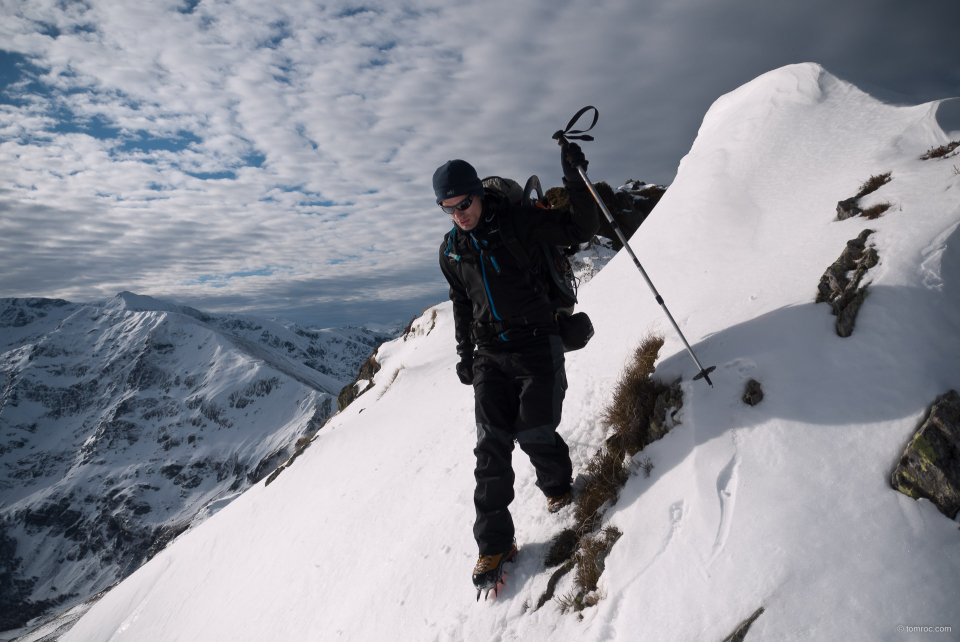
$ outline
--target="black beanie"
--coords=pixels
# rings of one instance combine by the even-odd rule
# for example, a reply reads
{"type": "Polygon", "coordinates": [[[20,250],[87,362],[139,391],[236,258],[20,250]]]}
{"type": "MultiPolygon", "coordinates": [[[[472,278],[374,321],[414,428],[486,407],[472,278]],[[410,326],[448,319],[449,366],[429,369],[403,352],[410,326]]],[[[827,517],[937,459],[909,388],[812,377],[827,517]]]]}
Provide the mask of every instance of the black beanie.
{"type": "Polygon", "coordinates": [[[483,195],[483,185],[474,168],[465,161],[457,159],[449,161],[435,171],[433,178],[433,184],[438,204],[449,198],[461,195],[470,194],[483,195]]]}

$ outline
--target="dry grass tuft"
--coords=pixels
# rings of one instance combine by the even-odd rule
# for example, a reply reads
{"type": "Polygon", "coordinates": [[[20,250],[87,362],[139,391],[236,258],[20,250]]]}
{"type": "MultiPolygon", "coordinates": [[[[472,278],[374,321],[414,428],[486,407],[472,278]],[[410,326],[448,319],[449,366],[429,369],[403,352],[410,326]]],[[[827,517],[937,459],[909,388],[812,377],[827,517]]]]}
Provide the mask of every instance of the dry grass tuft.
{"type": "Polygon", "coordinates": [[[622,374],[615,388],[613,401],[603,412],[601,420],[613,429],[613,434],[607,441],[607,449],[611,451],[632,456],[653,440],[648,437],[649,424],[654,405],[658,396],[667,389],[665,385],[651,377],[658,354],[664,342],[664,337],[658,333],[646,336],[635,352],[634,357],[622,374]]]}
{"type": "Polygon", "coordinates": [[[651,376],[664,338],[661,334],[650,334],[643,339],[621,376],[615,388],[612,403],[603,411],[602,421],[613,429],[613,434],[607,439],[605,448],[598,451],[585,467],[586,482],[576,501],[575,515],[581,535],[594,530],[601,516],[597,513],[606,502],[615,503],[621,489],[626,483],[631,473],[624,463],[626,456],[632,456],[657,437],[651,435],[650,421],[657,397],[669,388],[651,376]]]}
{"type": "Polygon", "coordinates": [[[945,145],[929,149],[921,158],[921,160],[926,160],[946,157],[960,146],[960,142],[954,141],[945,145]]]}
{"type": "Polygon", "coordinates": [[[390,379],[383,388],[380,394],[377,398],[378,400],[382,398],[387,392],[398,377],[400,373],[404,368],[402,364],[393,374],[390,379]]]}
{"type": "Polygon", "coordinates": [[[871,220],[879,218],[882,214],[891,208],[892,204],[888,202],[880,203],[864,210],[861,215],[862,216],[871,220]]]}
{"type": "Polygon", "coordinates": [[[887,183],[891,181],[891,172],[886,172],[886,173],[870,177],[868,180],[861,184],[860,188],[855,198],[859,199],[875,191],[887,183]]]}
{"type": "Polygon", "coordinates": [[[597,525],[602,516],[598,512],[607,502],[616,503],[620,490],[626,483],[630,476],[628,468],[624,465],[623,452],[605,449],[598,452],[588,463],[585,470],[586,483],[577,497],[574,514],[579,527],[578,531],[581,535],[592,531],[597,525]]]}
{"type": "Polygon", "coordinates": [[[605,568],[605,559],[616,541],[622,536],[622,532],[614,526],[607,526],[597,536],[585,537],[581,540],[581,544],[577,557],[577,564],[575,577],[577,585],[585,595],[596,590],[599,578],[605,568]]]}
{"type": "Polygon", "coordinates": [[[649,456],[643,458],[638,464],[639,468],[643,470],[645,478],[649,478],[654,467],[654,464],[649,456]]]}
{"type": "Polygon", "coordinates": [[[579,611],[583,609],[582,602],[583,595],[569,592],[563,595],[555,597],[554,599],[559,605],[561,614],[564,614],[568,612],[579,611]]]}
{"type": "MultiPolygon", "coordinates": [[[[664,343],[664,336],[654,333],[644,338],[624,370],[615,388],[612,403],[603,411],[602,421],[612,429],[613,434],[587,464],[584,471],[585,483],[576,497],[574,514],[577,526],[558,535],[552,543],[545,560],[548,566],[563,564],[551,579],[548,589],[541,597],[538,608],[552,597],[556,583],[574,562],[568,558],[573,554],[576,564],[575,585],[578,590],[553,599],[560,605],[561,612],[580,611],[597,603],[603,596],[597,590],[597,583],[604,569],[604,560],[614,544],[622,534],[616,527],[607,526],[597,534],[592,534],[599,526],[603,516],[602,510],[605,505],[616,503],[621,490],[636,469],[625,465],[626,458],[635,454],[648,444],[663,436],[651,425],[659,396],[673,389],[652,377],[656,360],[664,343]]],[[[652,461],[648,457],[636,465],[648,473],[653,467],[652,461]]]]}

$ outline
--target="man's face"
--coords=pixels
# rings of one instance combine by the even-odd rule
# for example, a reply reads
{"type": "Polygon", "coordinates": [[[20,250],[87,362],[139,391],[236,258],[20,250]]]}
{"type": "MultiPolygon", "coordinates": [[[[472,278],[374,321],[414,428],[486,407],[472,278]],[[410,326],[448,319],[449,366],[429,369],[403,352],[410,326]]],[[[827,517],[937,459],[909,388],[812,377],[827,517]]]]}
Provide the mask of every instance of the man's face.
{"type": "MultiPolygon", "coordinates": [[[[473,195],[473,200],[470,206],[465,210],[455,210],[451,217],[459,228],[465,231],[470,231],[476,227],[480,219],[482,207],[482,200],[478,195],[473,195]]],[[[447,207],[452,207],[462,202],[472,195],[461,195],[442,200],[441,205],[447,207]]]]}

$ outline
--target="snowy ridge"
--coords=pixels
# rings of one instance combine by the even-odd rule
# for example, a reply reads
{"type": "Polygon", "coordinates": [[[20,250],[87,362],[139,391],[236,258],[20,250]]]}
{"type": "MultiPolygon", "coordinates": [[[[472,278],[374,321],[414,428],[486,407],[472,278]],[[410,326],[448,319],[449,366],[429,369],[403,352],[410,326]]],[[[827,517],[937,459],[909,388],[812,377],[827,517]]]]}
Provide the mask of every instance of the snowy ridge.
{"type": "Polygon", "coordinates": [[[215,316],[126,292],[103,304],[79,304],[47,299],[0,299],[0,564],[11,582],[0,586],[4,630],[13,622],[62,610],[124,578],[181,532],[226,505],[244,489],[270,473],[292,451],[296,439],[316,431],[336,410],[336,395],[378,343],[390,336],[358,328],[316,331],[288,328],[255,317],[215,316]]]}
{"type": "MultiPolygon", "coordinates": [[[[655,464],[650,477],[634,476],[604,519],[622,531],[599,582],[604,597],[579,620],[551,603],[533,611],[549,577],[539,559],[550,539],[573,520],[570,514],[548,515],[525,455],[516,451],[516,499],[511,507],[522,549],[499,598],[477,604],[468,578],[477,553],[471,536],[474,439],[472,390],[458,383],[450,304],[438,305],[415,324],[417,335],[381,346],[375,388],[330,421],[309,449],[269,487],[258,485],[151,560],[102,599],[63,639],[73,640],[722,640],[761,605],[766,609],[749,631],[747,640],[901,640],[898,625],[951,626],[960,632],[956,600],[960,590],[960,530],[926,501],[914,501],[890,488],[891,469],[935,396],[960,385],[960,233],[960,180],[947,162],[919,161],[924,150],[948,141],[936,123],[936,103],[904,108],[883,104],[811,63],[774,70],[721,98],[712,106],[676,180],[631,243],[704,365],[717,365],[713,389],[690,379],[696,371],[626,255],[619,255],[581,290],[580,305],[594,320],[597,335],[585,350],[567,355],[568,390],[561,430],[578,469],[604,441],[605,428],[597,422],[625,359],[647,331],[661,329],[667,338],[656,373],[667,381],[683,375],[684,400],[678,427],[642,452],[655,464]],[[819,277],[847,243],[868,226],[880,258],[852,337],[838,338],[827,306],[813,304],[819,277]],[[836,205],[871,175],[891,170],[893,181],[863,200],[866,206],[886,199],[895,206],[878,220],[836,220],[836,205]],[[739,401],[747,378],[761,380],[767,397],[755,408],[739,401]]],[[[569,575],[556,592],[571,591],[569,575]]]]}

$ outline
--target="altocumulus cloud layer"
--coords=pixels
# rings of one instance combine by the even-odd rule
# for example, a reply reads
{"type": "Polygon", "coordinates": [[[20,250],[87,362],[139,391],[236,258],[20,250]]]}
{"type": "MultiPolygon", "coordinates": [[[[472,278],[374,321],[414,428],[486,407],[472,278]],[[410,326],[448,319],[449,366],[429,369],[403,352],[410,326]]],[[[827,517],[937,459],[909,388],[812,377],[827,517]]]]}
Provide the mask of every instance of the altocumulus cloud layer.
{"type": "Polygon", "coordinates": [[[326,325],[407,317],[446,295],[436,264],[436,249],[450,222],[434,205],[429,181],[435,167],[450,158],[467,158],[483,173],[523,177],[536,172],[547,186],[559,183],[558,153],[550,135],[585,103],[600,107],[599,139],[587,148],[592,177],[609,180],[670,181],[707,108],[719,95],[774,67],[812,59],[843,77],[893,90],[912,102],[960,95],[960,55],[954,26],[960,23],[960,2],[905,3],[890,1],[775,3],[755,1],[531,1],[366,3],[260,0],[119,1],[0,0],[0,296],[56,296],[80,301],[104,298],[127,289],[210,310],[248,311],[326,325]]]}

